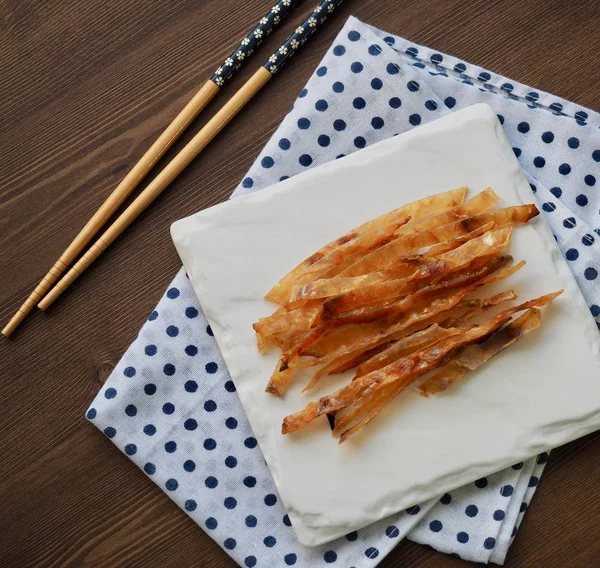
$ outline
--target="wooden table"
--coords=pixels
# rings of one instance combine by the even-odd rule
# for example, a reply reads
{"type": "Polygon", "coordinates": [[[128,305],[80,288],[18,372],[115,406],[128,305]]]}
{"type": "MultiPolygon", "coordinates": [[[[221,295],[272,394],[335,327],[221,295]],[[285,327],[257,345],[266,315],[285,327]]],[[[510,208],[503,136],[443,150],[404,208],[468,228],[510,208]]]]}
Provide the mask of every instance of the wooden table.
{"type": "MultiPolygon", "coordinates": [[[[600,12],[597,1],[443,1],[348,0],[333,19],[248,108],[47,314],[33,313],[11,341],[0,339],[0,565],[5,567],[50,566],[231,567],[235,563],[99,432],[82,418],[84,411],[152,309],[180,264],[168,234],[170,222],[226,199],[264,145],[350,13],[390,31],[598,110],[600,106],[600,12]]],[[[81,0],[1,0],[0,11],[0,318],[3,325],[91,214],[227,52],[268,7],[268,0],[81,0]]],[[[506,567],[586,567],[598,565],[600,550],[599,435],[591,435],[555,451],[507,561],[506,567]]],[[[404,541],[380,566],[432,568],[463,567],[464,562],[404,541]]],[[[265,47],[261,54],[268,54],[313,2],[306,2],[265,47]]],[[[226,90],[233,93],[252,72],[247,67],[226,90]]],[[[221,97],[202,117],[201,123],[225,100],[221,97]]],[[[167,160],[190,138],[189,134],[167,155],[167,160]]]]}

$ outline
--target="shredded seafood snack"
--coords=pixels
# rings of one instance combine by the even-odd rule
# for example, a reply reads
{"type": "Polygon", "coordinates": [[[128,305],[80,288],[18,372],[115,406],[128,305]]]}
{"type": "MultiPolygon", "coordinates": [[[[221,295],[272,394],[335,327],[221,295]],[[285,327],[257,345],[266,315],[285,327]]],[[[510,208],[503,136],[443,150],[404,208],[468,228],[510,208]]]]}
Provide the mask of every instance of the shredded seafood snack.
{"type": "Polygon", "coordinates": [[[419,392],[426,397],[446,391],[541,324],[541,308],[554,300],[563,290],[535,298],[487,317],[486,313],[518,298],[511,288],[483,298],[472,296],[485,288],[508,278],[524,266],[507,253],[513,232],[539,214],[534,204],[496,208],[500,199],[490,187],[466,200],[466,186],[420,199],[369,221],[319,249],[284,276],[264,297],[279,306],[274,313],[253,324],[260,352],[276,347],[282,351],[265,391],[279,397],[284,396],[298,369],[317,368],[303,390],[308,391],[328,376],[356,369],[349,384],[283,419],[282,434],[293,432],[326,413],[334,417],[333,433],[341,443],[359,432],[408,386],[420,379],[419,392]]]}

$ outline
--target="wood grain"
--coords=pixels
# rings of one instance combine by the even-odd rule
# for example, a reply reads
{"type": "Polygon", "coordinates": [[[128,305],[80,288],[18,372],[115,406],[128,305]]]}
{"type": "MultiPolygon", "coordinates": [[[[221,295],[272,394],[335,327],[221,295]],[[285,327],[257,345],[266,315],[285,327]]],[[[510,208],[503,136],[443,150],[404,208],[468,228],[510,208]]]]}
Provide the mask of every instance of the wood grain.
{"type": "MultiPolygon", "coordinates": [[[[180,265],[167,231],[171,221],[226,199],[276,127],[348,15],[352,15],[406,37],[590,107],[600,108],[599,13],[597,0],[434,1],[348,0],[305,49],[245,110],[168,189],[47,313],[33,313],[11,340],[0,340],[0,564],[9,568],[66,566],[231,567],[235,565],[220,548],[83,418],[83,412],[133,338],[180,265]]],[[[0,321],[5,322],[112,189],[195,92],[216,65],[266,9],[267,0],[152,0],[91,0],[76,2],[61,0],[0,0],[0,321]]],[[[600,435],[591,435],[554,452],[508,558],[507,567],[584,567],[596,565],[600,549],[598,468],[594,467],[600,448],[600,435]]],[[[385,567],[451,568],[466,565],[461,561],[405,541],[381,564],[385,567]]],[[[241,72],[165,157],[159,167],[174,156],[217,108],[251,75],[251,68],[241,72]]],[[[264,54],[271,52],[314,2],[303,2],[281,31],[265,41],[264,54]]]]}

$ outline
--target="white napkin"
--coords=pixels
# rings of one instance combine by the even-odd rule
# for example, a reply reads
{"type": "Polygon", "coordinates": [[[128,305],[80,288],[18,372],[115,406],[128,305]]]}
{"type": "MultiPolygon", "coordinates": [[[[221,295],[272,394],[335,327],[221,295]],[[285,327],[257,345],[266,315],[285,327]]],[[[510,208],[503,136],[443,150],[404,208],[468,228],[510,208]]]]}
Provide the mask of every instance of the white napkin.
{"type": "MultiPolygon", "coordinates": [[[[544,454],[350,534],[327,545],[308,549],[297,542],[209,328],[185,273],[181,270],[89,409],[87,416],[242,566],[374,566],[404,537],[473,561],[502,563],[538,482],[548,456],[544,454]]],[[[350,17],[295,104],[233,195],[257,189],[479,101],[495,107],[549,222],[595,317],[600,314],[597,274],[600,270],[600,201],[594,187],[600,177],[599,114],[450,57],[387,34],[350,17]]]]}

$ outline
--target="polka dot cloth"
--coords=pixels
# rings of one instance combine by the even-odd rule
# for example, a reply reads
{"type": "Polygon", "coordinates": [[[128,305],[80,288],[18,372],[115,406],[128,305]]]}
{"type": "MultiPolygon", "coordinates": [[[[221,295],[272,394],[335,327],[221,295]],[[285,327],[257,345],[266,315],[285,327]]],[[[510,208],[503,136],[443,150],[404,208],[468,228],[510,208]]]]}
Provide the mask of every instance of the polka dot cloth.
{"type": "MultiPolygon", "coordinates": [[[[468,560],[502,563],[535,490],[548,457],[545,453],[423,503],[318,548],[303,548],[297,540],[251,430],[206,319],[182,269],[86,413],[88,418],[106,435],[241,566],[333,566],[362,568],[376,565],[405,537],[468,560]]],[[[596,187],[600,179],[600,143],[598,114],[466,63],[387,34],[350,18],[292,108],[233,195],[253,191],[480,101],[494,107],[543,211],[595,317],[599,317],[600,201],[596,187]]]]}

